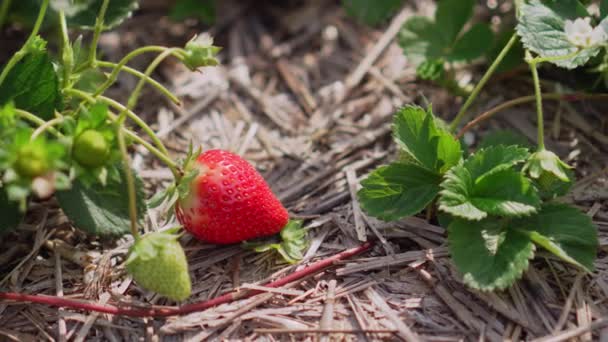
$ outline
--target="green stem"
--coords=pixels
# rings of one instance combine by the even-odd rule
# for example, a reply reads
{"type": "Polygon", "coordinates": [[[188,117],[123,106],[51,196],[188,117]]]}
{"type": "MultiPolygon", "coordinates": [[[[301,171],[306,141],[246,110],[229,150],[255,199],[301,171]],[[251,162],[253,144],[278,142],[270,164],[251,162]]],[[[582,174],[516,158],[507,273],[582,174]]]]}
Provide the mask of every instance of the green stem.
{"type": "Polygon", "coordinates": [[[44,124],[40,125],[32,134],[30,138],[30,140],[34,140],[40,135],[46,131],[51,129],[54,126],[63,122],[64,118],[62,117],[58,117],[51,120],[44,122],[44,124]]]}
{"type": "MultiPolygon", "coordinates": [[[[161,46],[147,46],[135,50],[126,55],[114,68],[114,69],[108,78],[95,92],[93,96],[97,97],[107,90],[116,80],[121,69],[132,59],[142,54],[149,52],[163,52],[169,49],[169,48],[161,46]]],[[[174,54],[177,58],[182,59],[182,55],[174,51],[176,51],[181,49],[172,49],[174,52],[174,54]]]]}
{"type": "Polygon", "coordinates": [[[528,64],[538,64],[546,62],[553,62],[565,60],[570,59],[577,56],[580,52],[580,50],[577,50],[573,52],[566,55],[558,56],[542,57],[538,57],[531,59],[528,60],[528,64]]]}
{"type": "Polygon", "coordinates": [[[4,0],[0,6],[0,31],[4,25],[7,15],[9,9],[11,4],[12,0],[4,0]]]}
{"type": "MultiPolygon", "coordinates": [[[[170,169],[176,178],[180,175],[179,166],[170,158],[168,153],[158,149],[151,144],[144,140],[135,133],[125,128],[125,131],[127,135],[138,143],[145,147],[148,151],[154,155],[170,169]]],[[[68,89],[67,92],[81,98],[90,103],[95,103],[97,100],[93,97],[85,92],[74,89],[68,89]]],[[[139,118],[136,114],[129,110],[128,115],[131,119],[136,118],[137,119],[136,123],[143,123],[139,126],[147,132],[151,132],[150,137],[158,139],[149,126],[139,118]]],[[[100,96],[98,100],[106,103],[120,112],[127,108],[123,106],[123,105],[107,97],[100,96]]],[[[109,114],[112,121],[117,121],[118,116],[111,113],[109,114]]],[[[166,150],[161,142],[164,151],[166,150]]]]}
{"type": "MultiPolygon", "coordinates": [[[[46,122],[46,121],[27,111],[19,109],[15,109],[15,113],[20,117],[38,126],[43,126],[46,122]]],[[[53,127],[49,128],[49,132],[58,137],[62,137],[62,134],[53,128],[51,128],[53,127]]]]}
{"type": "Polygon", "coordinates": [[[18,52],[15,53],[7,63],[0,75],[0,86],[8,74],[13,67],[27,54],[27,50],[29,46],[38,33],[44,19],[50,0],[43,0],[39,11],[38,16],[33,29],[30,35],[25,43],[18,52]]]}
{"type": "Polygon", "coordinates": [[[450,130],[455,131],[461,121],[469,108],[478,95],[481,90],[490,78],[502,61],[507,54],[511,49],[516,42],[518,38],[516,34],[513,35],[496,58],[490,66],[479,82],[475,87],[465,102],[456,116],[450,124],[450,130]]]}
{"type": "MultiPolygon", "coordinates": [[[[474,119],[468,122],[455,137],[459,139],[469,130],[480,123],[490,118],[496,114],[506,109],[522,104],[535,101],[537,97],[533,95],[531,96],[525,96],[510,100],[499,105],[481,114],[474,119]]],[[[555,100],[573,102],[573,101],[592,100],[608,100],[608,94],[595,94],[573,93],[545,93],[541,95],[543,100],[555,100]]]]}
{"type": "Polygon", "coordinates": [[[63,70],[63,81],[62,88],[67,88],[69,84],[71,76],[73,65],[73,52],[70,44],[65,14],[63,10],[59,11],[59,16],[62,38],[62,48],[63,70]]]}
{"type": "MultiPolygon", "coordinates": [[[[119,68],[120,69],[137,77],[141,79],[145,79],[145,81],[155,88],[164,95],[172,102],[179,105],[181,101],[167,89],[161,84],[152,78],[145,76],[145,74],[135,69],[129,67],[125,65],[119,68]]],[[[101,67],[112,68],[117,68],[118,64],[110,62],[102,61],[97,61],[97,65],[101,67]]]]}
{"type": "MultiPolygon", "coordinates": [[[[123,161],[123,166],[127,181],[127,187],[129,199],[129,211],[131,223],[131,230],[138,235],[134,235],[136,241],[139,237],[137,230],[137,208],[135,187],[134,183],[134,179],[130,165],[130,158],[127,152],[123,128],[124,122],[127,117],[127,112],[135,107],[137,103],[139,95],[145,83],[145,79],[141,78],[137,85],[131,94],[127,102],[127,106],[119,115],[117,121],[117,138],[123,161]]],[[[172,54],[177,49],[166,49],[153,60],[148,67],[145,72],[146,77],[149,77],[156,68],[164,59],[172,54]]]]}
{"type": "MultiPolygon", "coordinates": [[[[98,99],[112,107],[116,109],[120,114],[127,109],[127,116],[132,120],[146,133],[161,152],[167,156],[169,156],[169,153],[166,148],[162,142],[157,136],[152,128],[147,125],[139,116],[118,102],[110,98],[103,96],[99,96],[98,99]]],[[[65,92],[74,95],[81,98],[90,103],[96,103],[96,98],[83,91],[75,89],[66,89],[65,92]]]]}
{"type": "Polygon", "coordinates": [[[88,65],[95,67],[97,59],[97,46],[103,26],[104,21],[106,12],[109,4],[109,0],[104,0],[102,4],[99,12],[96,19],[93,38],[90,47],[88,62],[88,65]]]}
{"type": "Polygon", "coordinates": [[[537,138],[538,150],[545,150],[544,139],[544,120],[542,104],[542,99],[540,83],[537,68],[537,64],[534,62],[529,62],[529,66],[531,70],[533,81],[536,101],[537,117],[537,130],[538,128],[537,138]]]}

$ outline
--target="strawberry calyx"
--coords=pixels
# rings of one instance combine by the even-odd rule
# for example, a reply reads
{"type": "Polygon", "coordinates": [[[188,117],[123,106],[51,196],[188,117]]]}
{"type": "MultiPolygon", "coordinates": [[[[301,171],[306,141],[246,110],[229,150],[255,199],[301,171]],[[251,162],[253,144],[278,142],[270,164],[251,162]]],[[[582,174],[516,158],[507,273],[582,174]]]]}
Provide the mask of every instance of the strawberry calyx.
{"type": "Polygon", "coordinates": [[[281,240],[277,242],[277,236],[273,237],[269,240],[260,241],[244,242],[243,245],[245,248],[252,249],[257,252],[264,252],[273,251],[277,253],[287,262],[293,265],[303,258],[303,251],[308,245],[307,232],[303,227],[303,222],[300,220],[289,220],[278,236],[281,240]]]}

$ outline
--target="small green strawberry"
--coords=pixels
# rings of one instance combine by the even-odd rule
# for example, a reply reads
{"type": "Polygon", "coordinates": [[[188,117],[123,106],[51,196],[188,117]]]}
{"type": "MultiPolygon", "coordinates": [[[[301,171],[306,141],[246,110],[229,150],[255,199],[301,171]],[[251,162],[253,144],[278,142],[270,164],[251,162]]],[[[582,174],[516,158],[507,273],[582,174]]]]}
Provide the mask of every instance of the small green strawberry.
{"type": "Polygon", "coordinates": [[[45,149],[38,144],[31,143],[21,146],[17,152],[17,156],[14,167],[18,174],[23,177],[30,178],[34,178],[42,175],[49,170],[50,165],[45,149]]]}
{"type": "Polygon", "coordinates": [[[99,167],[105,164],[110,155],[110,145],[102,133],[93,129],[87,129],[75,138],[72,150],[73,158],[82,165],[86,167],[94,168],[99,167]]]}
{"type": "Polygon", "coordinates": [[[188,265],[185,254],[183,249],[177,240],[178,238],[174,231],[168,231],[166,232],[156,232],[147,234],[134,243],[130,250],[126,265],[128,271],[139,285],[146,289],[157,293],[163,296],[176,301],[182,301],[189,297],[191,293],[191,282],[188,270],[188,265]]]}

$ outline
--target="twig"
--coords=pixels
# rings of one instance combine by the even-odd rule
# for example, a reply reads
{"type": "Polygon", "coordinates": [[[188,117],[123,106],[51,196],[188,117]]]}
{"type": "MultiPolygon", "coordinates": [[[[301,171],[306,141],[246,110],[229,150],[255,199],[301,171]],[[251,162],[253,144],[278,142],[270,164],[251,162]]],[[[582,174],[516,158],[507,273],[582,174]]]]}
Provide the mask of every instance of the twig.
{"type": "Polygon", "coordinates": [[[530,342],[558,342],[567,340],[581,335],[585,333],[600,329],[608,326],[608,318],[601,318],[591,323],[587,324],[565,331],[561,333],[533,340],[530,342]]]}
{"type": "MultiPolygon", "coordinates": [[[[20,293],[0,292],[0,299],[49,305],[55,307],[61,307],[106,313],[116,315],[136,317],[163,317],[181,315],[202,311],[212,307],[231,302],[235,300],[247,298],[265,292],[258,290],[240,291],[239,292],[233,291],[210,300],[203,301],[178,307],[155,307],[147,308],[121,307],[68,299],[55,296],[41,295],[33,295],[20,293]]],[[[292,273],[278,280],[268,283],[263,286],[270,287],[279,287],[318,272],[335,264],[340,261],[362,253],[368,250],[372,247],[372,243],[368,242],[357,247],[344,251],[333,256],[316,262],[298,271],[292,273]]]]}

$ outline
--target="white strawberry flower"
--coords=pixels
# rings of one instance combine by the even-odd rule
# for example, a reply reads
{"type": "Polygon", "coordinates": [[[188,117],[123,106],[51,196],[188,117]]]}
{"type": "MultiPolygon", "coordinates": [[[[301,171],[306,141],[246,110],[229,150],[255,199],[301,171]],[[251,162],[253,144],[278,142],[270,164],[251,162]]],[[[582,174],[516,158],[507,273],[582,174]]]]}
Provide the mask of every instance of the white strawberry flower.
{"type": "Polygon", "coordinates": [[[565,33],[569,42],[578,47],[583,48],[587,48],[599,45],[605,43],[608,39],[608,34],[605,30],[603,25],[599,25],[594,28],[591,25],[591,18],[588,17],[584,18],[578,18],[574,21],[566,20],[565,25],[565,33]]]}

